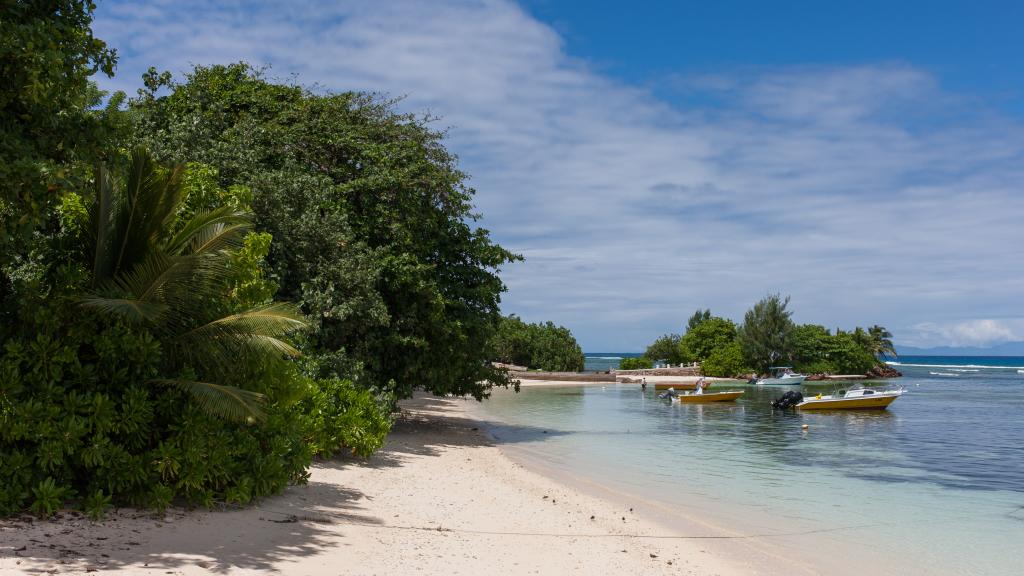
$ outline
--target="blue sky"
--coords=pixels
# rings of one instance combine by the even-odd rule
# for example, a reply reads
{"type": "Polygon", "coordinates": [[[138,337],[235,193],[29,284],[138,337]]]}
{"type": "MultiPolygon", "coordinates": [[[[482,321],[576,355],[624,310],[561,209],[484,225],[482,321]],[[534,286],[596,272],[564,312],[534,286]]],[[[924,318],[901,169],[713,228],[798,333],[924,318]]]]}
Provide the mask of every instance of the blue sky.
{"type": "Polygon", "coordinates": [[[571,328],[586,350],[634,351],[662,333],[677,331],[695,308],[738,319],[754,301],[773,291],[791,295],[796,320],[840,328],[883,323],[895,333],[897,344],[983,346],[1024,339],[1024,231],[1024,82],[1021,43],[1013,34],[1024,9],[1010,2],[684,2],[603,4],[596,2],[472,0],[362,2],[100,1],[94,29],[122,54],[117,77],[102,86],[132,92],[149,65],[181,74],[192,65],[243,60],[272,66],[272,74],[335,90],[368,90],[404,96],[403,108],[437,114],[477,193],[476,204],[496,239],[528,259],[502,271],[509,288],[502,307],[531,321],[552,320],[571,328]]]}

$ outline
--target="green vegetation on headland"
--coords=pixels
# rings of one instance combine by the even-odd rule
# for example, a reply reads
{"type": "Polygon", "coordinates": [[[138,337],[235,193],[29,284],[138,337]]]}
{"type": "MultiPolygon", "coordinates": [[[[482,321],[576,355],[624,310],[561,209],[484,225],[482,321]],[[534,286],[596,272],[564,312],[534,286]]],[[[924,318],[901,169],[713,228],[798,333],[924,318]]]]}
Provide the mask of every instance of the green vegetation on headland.
{"type": "Polygon", "coordinates": [[[0,516],[30,509],[45,516],[65,505],[78,505],[96,517],[117,502],[164,508],[175,501],[198,505],[249,502],[306,479],[312,457],[343,451],[366,456],[381,445],[390,427],[392,403],[417,389],[483,398],[492,385],[508,385],[508,374],[491,366],[490,344],[500,328],[498,267],[518,259],[473,225],[472,190],[428,120],[396,112],[393,103],[360,93],[324,94],[269,81],[244,64],[195,68],[182,83],[151,70],[136,98],[111,94],[105,107],[90,77],[97,72],[112,74],[117,55],[91,33],[92,4],[68,0],[50,3],[15,1],[1,9],[0,96],[0,463],[0,516]]]}
{"type": "Polygon", "coordinates": [[[498,362],[548,371],[582,371],[584,366],[584,356],[582,350],[568,329],[549,322],[542,324],[526,323],[514,315],[502,319],[496,335],[492,340],[492,359],[498,362]]]}
{"type": "Polygon", "coordinates": [[[682,335],[669,334],[659,338],[649,346],[644,356],[648,363],[666,359],[669,363],[700,362],[703,373],[708,376],[735,377],[767,372],[770,366],[791,365],[798,371],[810,374],[865,374],[882,365],[881,357],[895,355],[890,332],[878,325],[865,329],[858,327],[851,331],[836,330],[834,334],[821,325],[797,325],[792,322],[788,296],[769,295],[757,303],[745,314],[743,323],[738,326],[731,320],[711,315],[710,310],[699,310],[691,316],[682,335]]]}

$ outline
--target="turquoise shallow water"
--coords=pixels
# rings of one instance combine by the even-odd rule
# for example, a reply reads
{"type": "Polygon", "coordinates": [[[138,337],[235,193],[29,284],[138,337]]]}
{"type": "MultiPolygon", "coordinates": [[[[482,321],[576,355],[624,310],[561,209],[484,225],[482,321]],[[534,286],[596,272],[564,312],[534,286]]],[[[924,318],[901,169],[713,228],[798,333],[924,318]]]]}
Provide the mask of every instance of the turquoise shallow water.
{"type": "MultiPolygon", "coordinates": [[[[997,368],[947,363],[944,368],[900,365],[906,377],[892,382],[907,387],[908,393],[884,412],[803,413],[773,411],[768,402],[783,391],[736,384],[724,387],[746,389],[743,399],[732,405],[670,405],[630,385],[565,388],[523,388],[522,393],[500,392],[482,406],[495,438],[548,469],[584,476],[618,492],[664,503],[684,514],[761,539],[765,547],[793,551],[825,573],[926,574],[1024,574],[1024,377],[1015,366],[1024,367],[1024,358],[997,368]]],[[[831,392],[830,385],[804,387],[804,393],[831,392]]]]}

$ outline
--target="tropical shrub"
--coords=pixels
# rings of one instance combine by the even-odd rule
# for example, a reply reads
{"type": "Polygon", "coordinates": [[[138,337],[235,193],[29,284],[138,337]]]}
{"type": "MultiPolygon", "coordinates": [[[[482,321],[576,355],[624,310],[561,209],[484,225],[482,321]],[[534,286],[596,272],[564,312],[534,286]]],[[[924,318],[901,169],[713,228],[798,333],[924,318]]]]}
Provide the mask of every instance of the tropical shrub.
{"type": "Polygon", "coordinates": [[[391,404],[390,399],[379,399],[366,389],[355,386],[350,380],[328,379],[311,383],[311,393],[301,401],[299,408],[309,417],[310,432],[307,441],[317,456],[329,456],[345,449],[358,456],[368,456],[381,447],[391,427],[391,421],[388,409],[391,404]]]}
{"type": "Polygon", "coordinates": [[[649,358],[641,357],[635,358],[624,358],[620,361],[619,368],[621,370],[629,370],[648,369],[653,367],[653,363],[649,358]]]}
{"type": "Polygon", "coordinates": [[[312,449],[305,441],[308,425],[303,414],[293,409],[296,396],[295,381],[278,372],[263,380],[261,390],[266,398],[264,421],[259,425],[230,422],[210,415],[179,389],[149,384],[158,376],[165,359],[159,340],[144,330],[82,310],[70,297],[51,294],[49,303],[36,300],[20,320],[21,335],[7,340],[0,356],[0,463],[0,516],[29,509],[44,516],[77,500],[93,516],[98,516],[114,501],[161,507],[177,497],[201,506],[227,500],[242,502],[278,492],[290,482],[304,481],[312,449]]]}

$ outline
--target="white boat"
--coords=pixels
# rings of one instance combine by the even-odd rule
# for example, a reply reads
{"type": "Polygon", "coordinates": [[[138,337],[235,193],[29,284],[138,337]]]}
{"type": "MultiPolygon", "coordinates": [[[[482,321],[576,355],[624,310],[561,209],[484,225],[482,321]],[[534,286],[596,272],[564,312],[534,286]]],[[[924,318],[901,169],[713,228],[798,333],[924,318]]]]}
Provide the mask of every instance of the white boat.
{"type": "Polygon", "coordinates": [[[893,389],[874,389],[859,387],[850,390],[841,395],[818,395],[805,397],[803,401],[796,405],[796,409],[809,410],[833,410],[856,409],[884,409],[904,393],[903,388],[893,389]]]}
{"type": "Polygon", "coordinates": [[[808,376],[793,372],[791,367],[785,366],[769,367],[772,372],[772,376],[767,378],[760,378],[756,380],[756,385],[800,385],[808,376]]]}

